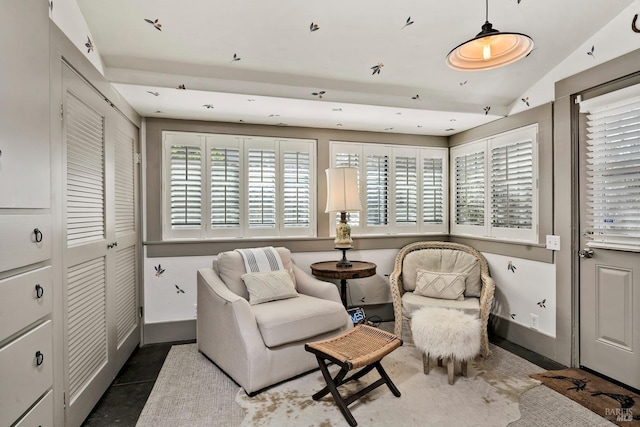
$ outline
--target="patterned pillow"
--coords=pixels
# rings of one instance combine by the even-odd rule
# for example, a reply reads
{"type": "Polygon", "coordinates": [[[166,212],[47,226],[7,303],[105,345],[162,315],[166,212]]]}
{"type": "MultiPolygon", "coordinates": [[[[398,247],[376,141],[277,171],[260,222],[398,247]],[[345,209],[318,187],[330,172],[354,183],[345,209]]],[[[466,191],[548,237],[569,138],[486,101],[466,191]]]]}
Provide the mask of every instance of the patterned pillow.
{"type": "Polygon", "coordinates": [[[464,300],[464,294],[467,275],[458,273],[431,272],[426,270],[418,269],[416,277],[416,285],[415,294],[427,297],[461,301],[464,300]]]}
{"type": "Polygon", "coordinates": [[[249,304],[254,305],[277,300],[290,298],[299,296],[289,273],[287,270],[278,270],[276,271],[262,272],[243,274],[241,277],[247,288],[249,295],[249,304]]]}

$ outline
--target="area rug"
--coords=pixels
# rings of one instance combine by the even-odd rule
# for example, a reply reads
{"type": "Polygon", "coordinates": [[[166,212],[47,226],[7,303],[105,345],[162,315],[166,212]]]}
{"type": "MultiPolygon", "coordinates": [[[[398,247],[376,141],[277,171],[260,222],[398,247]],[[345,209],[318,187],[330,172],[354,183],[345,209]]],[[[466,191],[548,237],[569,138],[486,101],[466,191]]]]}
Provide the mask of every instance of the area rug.
{"type": "MultiPolygon", "coordinates": [[[[468,364],[468,377],[456,376],[454,385],[448,385],[446,367],[432,367],[429,376],[423,373],[421,354],[413,346],[403,346],[386,356],[381,363],[402,394],[400,398],[395,397],[384,384],[348,407],[360,425],[393,426],[440,426],[444,425],[485,426],[504,426],[520,417],[518,402],[521,394],[540,383],[525,376],[511,376],[494,369],[482,360],[468,364]]],[[[279,385],[251,398],[241,389],[236,396],[236,401],[247,413],[241,426],[342,426],[347,423],[330,395],[316,402],[309,397],[324,386],[324,381],[320,372],[315,371],[305,376],[279,385]]],[[[357,382],[352,382],[340,388],[343,393],[350,393],[365,386],[379,378],[374,370],[357,382]]]]}
{"type": "Polygon", "coordinates": [[[640,396],[624,388],[583,370],[574,368],[531,374],[531,377],[539,380],[546,386],[566,396],[616,425],[625,427],[640,426],[640,396]]]}
{"type": "MultiPolygon", "coordinates": [[[[513,420],[509,427],[603,427],[614,425],[573,401],[546,387],[532,385],[540,383],[528,376],[545,370],[495,345],[490,346],[493,354],[486,360],[469,365],[469,378],[456,377],[454,386],[447,385],[446,369],[433,367],[429,375],[422,374],[420,356],[411,345],[407,344],[384,358],[383,364],[402,393],[401,398],[395,398],[385,385],[350,406],[360,426],[436,426],[440,425],[503,426],[513,420]],[[518,420],[518,395],[528,389],[520,396],[519,407],[521,416],[518,420]]],[[[312,392],[323,385],[320,373],[316,371],[305,376],[273,388],[251,399],[247,397],[243,390],[198,351],[195,344],[172,346],[138,421],[137,427],[234,427],[242,425],[265,425],[346,426],[346,422],[331,400],[316,402],[309,398],[312,392]],[[281,405],[285,406],[286,420],[282,421],[278,417],[260,416],[270,411],[278,412],[281,405]],[[286,401],[293,391],[298,391],[297,405],[286,401]],[[309,394],[302,393],[296,385],[308,387],[309,394]]]]}

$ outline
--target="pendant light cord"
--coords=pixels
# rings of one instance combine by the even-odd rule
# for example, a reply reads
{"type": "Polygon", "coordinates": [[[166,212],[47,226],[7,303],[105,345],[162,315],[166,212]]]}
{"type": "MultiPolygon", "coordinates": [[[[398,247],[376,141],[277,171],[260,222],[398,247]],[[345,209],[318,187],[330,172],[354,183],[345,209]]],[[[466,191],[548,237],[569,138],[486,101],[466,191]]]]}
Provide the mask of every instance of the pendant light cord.
{"type": "Polygon", "coordinates": [[[488,22],[488,0],[486,0],[486,17],[485,21],[488,22]]]}

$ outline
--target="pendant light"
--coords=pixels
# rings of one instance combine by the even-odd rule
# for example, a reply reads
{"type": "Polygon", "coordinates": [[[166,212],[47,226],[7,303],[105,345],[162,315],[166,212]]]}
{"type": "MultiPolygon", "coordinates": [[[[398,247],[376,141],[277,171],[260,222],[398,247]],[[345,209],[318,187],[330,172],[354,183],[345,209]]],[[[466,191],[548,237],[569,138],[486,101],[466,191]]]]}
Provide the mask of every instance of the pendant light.
{"type": "Polygon", "coordinates": [[[532,38],[522,33],[504,32],[494,29],[488,19],[488,0],[486,0],[486,19],[481,31],[474,38],[459,45],[449,52],[446,59],[447,65],[455,70],[466,71],[476,71],[487,70],[507,65],[527,56],[533,48],[534,44],[532,38]]]}

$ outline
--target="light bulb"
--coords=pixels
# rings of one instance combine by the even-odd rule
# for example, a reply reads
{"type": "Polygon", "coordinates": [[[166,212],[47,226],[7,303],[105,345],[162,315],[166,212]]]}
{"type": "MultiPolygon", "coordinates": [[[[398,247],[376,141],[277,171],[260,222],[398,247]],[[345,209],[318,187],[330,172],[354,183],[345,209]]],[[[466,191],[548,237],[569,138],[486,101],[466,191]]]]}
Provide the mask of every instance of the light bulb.
{"type": "Polygon", "coordinates": [[[490,39],[487,37],[484,42],[482,57],[486,61],[491,59],[491,46],[490,39]]]}

